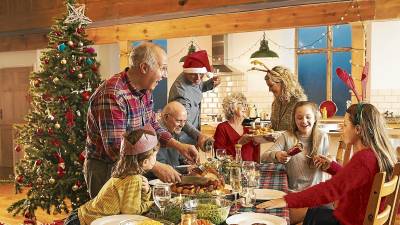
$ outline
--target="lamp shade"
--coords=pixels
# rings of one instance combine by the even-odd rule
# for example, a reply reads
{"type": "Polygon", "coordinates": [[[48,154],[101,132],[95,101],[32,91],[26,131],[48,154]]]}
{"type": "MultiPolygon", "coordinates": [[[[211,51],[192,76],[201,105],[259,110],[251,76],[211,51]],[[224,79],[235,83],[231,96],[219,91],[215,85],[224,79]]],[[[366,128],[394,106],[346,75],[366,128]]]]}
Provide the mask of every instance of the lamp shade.
{"type": "Polygon", "coordinates": [[[279,57],[278,54],[273,51],[270,50],[268,45],[268,41],[265,38],[265,34],[264,32],[263,38],[260,43],[260,47],[258,51],[254,52],[250,57],[251,58],[260,58],[279,57]]]}
{"type": "Polygon", "coordinates": [[[186,55],[182,57],[181,58],[179,62],[184,62],[186,58],[186,56],[196,51],[196,47],[193,45],[193,41],[192,41],[190,46],[189,46],[187,55],[186,55]]]}

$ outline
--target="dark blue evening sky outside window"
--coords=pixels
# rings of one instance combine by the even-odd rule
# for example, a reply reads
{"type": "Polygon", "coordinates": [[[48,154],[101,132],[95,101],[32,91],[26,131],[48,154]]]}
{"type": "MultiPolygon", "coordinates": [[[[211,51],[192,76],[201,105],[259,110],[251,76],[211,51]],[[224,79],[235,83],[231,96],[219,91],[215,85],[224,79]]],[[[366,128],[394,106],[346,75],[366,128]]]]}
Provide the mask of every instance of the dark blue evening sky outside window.
{"type": "Polygon", "coordinates": [[[299,40],[298,46],[300,49],[325,48],[327,47],[327,39],[326,35],[322,35],[327,32],[327,28],[328,27],[325,26],[321,27],[316,27],[302,28],[298,29],[298,42],[299,40]],[[311,44],[313,44],[313,48],[312,46],[306,46],[311,44]]]}
{"type": "Polygon", "coordinates": [[[352,41],[351,37],[352,35],[351,30],[351,26],[347,24],[343,24],[345,25],[339,25],[333,26],[333,47],[336,48],[351,47],[352,41]]]}
{"type": "Polygon", "coordinates": [[[309,101],[312,101],[318,104],[326,99],[326,62],[327,62],[325,53],[321,53],[317,54],[303,54],[298,56],[298,64],[299,82],[303,88],[307,96],[309,101]]]}
{"type": "MultiPolygon", "coordinates": [[[[339,67],[351,73],[351,52],[338,52],[332,51],[327,53],[328,44],[327,40],[328,36],[327,32],[328,28],[327,26],[323,26],[319,27],[298,28],[298,47],[300,51],[305,50],[313,49],[322,51],[315,53],[298,53],[298,79],[308,97],[309,100],[319,104],[327,99],[327,61],[328,59],[327,54],[332,54],[332,68],[330,68],[332,76],[331,85],[332,83],[332,99],[336,104],[338,108],[337,116],[343,116],[346,109],[346,101],[350,100],[351,96],[348,89],[340,79],[336,76],[336,68],[339,67]],[[311,46],[304,48],[305,45],[312,44],[310,43],[315,43],[311,46]],[[317,40],[322,37],[322,40],[316,41],[317,40]]],[[[332,48],[347,48],[351,47],[351,25],[346,24],[340,25],[332,26],[332,48]]]]}

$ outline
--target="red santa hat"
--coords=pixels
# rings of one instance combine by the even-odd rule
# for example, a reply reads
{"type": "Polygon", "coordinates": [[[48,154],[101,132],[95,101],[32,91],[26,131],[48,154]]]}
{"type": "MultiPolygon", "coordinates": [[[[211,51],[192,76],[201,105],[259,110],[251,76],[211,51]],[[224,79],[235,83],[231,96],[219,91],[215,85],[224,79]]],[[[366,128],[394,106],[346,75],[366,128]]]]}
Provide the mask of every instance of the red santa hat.
{"type": "Polygon", "coordinates": [[[205,50],[199,50],[201,51],[194,52],[189,55],[186,56],[183,66],[183,72],[186,73],[211,73],[212,69],[210,65],[207,53],[205,50]]]}

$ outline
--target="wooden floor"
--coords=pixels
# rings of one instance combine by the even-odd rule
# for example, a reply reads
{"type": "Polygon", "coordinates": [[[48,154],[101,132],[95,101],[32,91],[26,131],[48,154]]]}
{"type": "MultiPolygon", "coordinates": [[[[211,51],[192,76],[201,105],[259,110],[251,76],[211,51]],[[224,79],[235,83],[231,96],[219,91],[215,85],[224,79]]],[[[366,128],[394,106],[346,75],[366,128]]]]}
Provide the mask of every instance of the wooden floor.
{"type": "MultiPolygon", "coordinates": [[[[9,205],[18,200],[24,198],[25,194],[24,193],[20,194],[15,194],[15,192],[13,184],[4,184],[3,182],[0,186],[0,224],[13,225],[19,225],[23,223],[23,216],[18,216],[14,217],[6,211],[9,205]]],[[[66,214],[50,215],[45,212],[39,209],[36,213],[38,224],[45,223],[51,223],[55,220],[64,218],[67,216],[66,214]]],[[[400,225],[400,217],[398,214],[395,225],[400,225]]]]}
{"type": "MultiPolygon", "coordinates": [[[[10,215],[7,211],[7,208],[14,202],[25,197],[25,193],[19,194],[15,194],[15,190],[13,184],[6,183],[8,184],[1,183],[0,186],[0,224],[2,223],[8,225],[17,225],[22,224],[24,219],[23,216],[19,216],[13,217],[11,213],[10,215]]],[[[68,215],[64,214],[52,215],[49,215],[45,212],[39,209],[36,213],[38,224],[43,223],[50,223],[54,221],[55,220],[64,218],[68,215]]]]}

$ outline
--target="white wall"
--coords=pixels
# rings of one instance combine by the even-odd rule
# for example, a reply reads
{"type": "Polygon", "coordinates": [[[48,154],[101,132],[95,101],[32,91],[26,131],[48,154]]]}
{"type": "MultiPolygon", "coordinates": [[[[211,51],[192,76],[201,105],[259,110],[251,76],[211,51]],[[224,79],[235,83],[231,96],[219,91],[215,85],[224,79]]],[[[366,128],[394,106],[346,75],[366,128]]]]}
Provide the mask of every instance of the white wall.
{"type": "MultiPolygon", "coordinates": [[[[247,72],[248,69],[252,67],[250,57],[252,53],[259,49],[260,45],[258,41],[262,38],[263,34],[262,30],[257,32],[252,32],[232,34],[228,34],[228,56],[227,54],[228,64],[234,66],[244,72],[248,79],[249,87],[249,91],[267,91],[264,79],[264,73],[260,72],[247,72]]],[[[278,54],[279,58],[258,59],[271,68],[277,65],[282,65],[294,71],[295,63],[295,57],[294,50],[282,48],[269,41],[268,44],[270,49],[278,54]]],[[[294,48],[295,33],[295,29],[284,29],[280,30],[270,30],[266,32],[267,41],[269,39],[278,44],[290,48],[294,48]]]]}
{"type": "Polygon", "coordinates": [[[399,57],[400,49],[400,20],[392,21],[372,22],[371,45],[371,89],[399,89],[400,77],[400,72],[399,68],[400,56],[399,57]]]}
{"type": "Polygon", "coordinates": [[[0,52],[0,68],[20,67],[24,67],[33,66],[34,70],[37,71],[39,67],[38,68],[39,64],[40,50],[34,50],[30,51],[24,51],[4,52],[0,52]]]}
{"type": "Polygon", "coordinates": [[[100,62],[99,74],[100,73],[102,79],[106,79],[117,73],[121,72],[122,71],[119,67],[120,57],[119,48],[118,44],[108,44],[104,45],[96,45],[92,46],[96,49],[97,55],[96,59],[100,62]]]}
{"type": "Polygon", "coordinates": [[[168,91],[171,86],[176,79],[178,75],[182,72],[182,67],[183,63],[178,62],[183,56],[187,55],[189,46],[191,41],[194,41],[194,45],[196,46],[196,50],[206,50],[208,54],[210,63],[212,62],[212,41],[211,36],[197,36],[199,37],[176,38],[172,39],[168,39],[167,47],[168,63],[168,91]]]}
{"type": "Polygon", "coordinates": [[[396,20],[394,21],[376,21],[371,23],[370,58],[370,64],[371,66],[370,71],[371,103],[377,106],[381,112],[389,111],[394,113],[395,117],[400,115],[400,71],[399,67],[400,57],[399,55],[400,51],[400,20],[396,20]]]}

